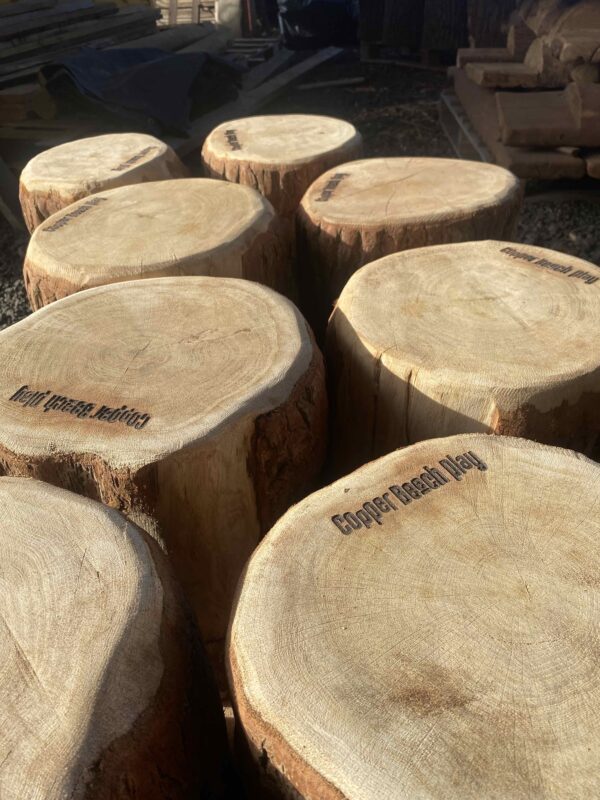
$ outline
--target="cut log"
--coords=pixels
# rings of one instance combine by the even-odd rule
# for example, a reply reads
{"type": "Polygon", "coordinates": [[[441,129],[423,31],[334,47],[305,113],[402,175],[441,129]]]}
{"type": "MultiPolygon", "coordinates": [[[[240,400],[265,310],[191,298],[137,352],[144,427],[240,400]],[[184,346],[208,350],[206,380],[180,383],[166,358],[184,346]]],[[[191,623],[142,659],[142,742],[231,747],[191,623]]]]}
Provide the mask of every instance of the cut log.
{"type": "Polygon", "coordinates": [[[322,359],[306,324],[295,307],[282,296],[251,281],[190,277],[133,281],[93,289],[52,304],[0,333],[3,392],[0,401],[0,465],[7,474],[33,476],[97,499],[120,510],[147,531],[163,540],[208,644],[223,640],[233,593],[242,567],[264,532],[308,488],[321,467],[325,445],[326,405],[322,359]]]}
{"type": "Polygon", "coordinates": [[[596,29],[600,29],[600,6],[596,0],[577,0],[568,4],[563,2],[560,16],[554,23],[548,32],[551,37],[558,34],[568,34],[578,32],[584,32],[596,29]]]}
{"type": "Polygon", "coordinates": [[[538,36],[542,36],[548,34],[555,26],[559,21],[564,11],[564,4],[563,0],[524,0],[520,10],[525,22],[534,32],[538,36]]]}
{"type": "Polygon", "coordinates": [[[83,798],[87,800],[151,800],[223,797],[223,772],[226,748],[225,730],[217,691],[190,612],[173,580],[164,555],[151,538],[110,508],[37,481],[0,477],[2,568],[0,599],[1,694],[0,791],[3,800],[83,798]]]}
{"type": "Polygon", "coordinates": [[[202,152],[203,165],[209,176],[247,185],[257,189],[267,198],[282,217],[290,217],[295,213],[304,194],[313,181],[329,169],[359,156],[362,148],[362,140],[354,126],[341,120],[323,116],[290,114],[251,117],[229,121],[215,128],[205,141],[202,152]]]}
{"type": "Polygon", "coordinates": [[[23,170],[20,180],[20,196],[24,217],[31,232],[48,217],[76,201],[102,191],[122,186],[179,177],[186,173],[183,165],[170,147],[154,137],[143,134],[105,134],[104,135],[77,140],[44,151],[31,160],[23,170]]]}
{"type": "Polygon", "coordinates": [[[78,202],[50,217],[35,230],[28,247],[24,267],[25,283],[31,306],[35,309],[80,290],[110,283],[154,277],[180,275],[210,275],[220,277],[237,277],[260,282],[284,292],[290,290],[291,270],[279,229],[279,222],[270,204],[257,192],[247,187],[208,179],[180,179],[128,186],[103,192],[78,202]]]}
{"type": "Polygon", "coordinates": [[[320,336],[333,303],[352,274],[362,265],[390,253],[438,243],[495,238],[511,238],[522,201],[522,186],[512,174],[493,165],[448,159],[420,158],[383,158],[357,161],[326,173],[313,183],[303,199],[298,214],[298,259],[302,272],[299,276],[302,307],[320,336]]]}
{"type": "Polygon", "coordinates": [[[600,454],[600,355],[585,344],[600,338],[600,269],[590,263],[552,251],[521,244],[486,242],[438,246],[393,255],[366,266],[350,280],[339,299],[328,329],[328,351],[334,389],[334,458],[339,474],[395,448],[421,440],[466,432],[481,432],[520,436],[578,450],[592,456],[600,454]]]}
{"type": "Polygon", "coordinates": [[[523,63],[497,62],[499,63],[468,63],[464,70],[471,81],[484,88],[500,88],[504,89],[521,88],[536,88],[539,83],[538,69],[523,63]]]}
{"type": "Polygon", "coordinates": [[[240,722],[254,757],[254,773],[266,784],[277,787],[277,798],[332,800],[471,800],[553,797],[586,800],[597,784],[600,743],[597,725],[598,686],[595,643],[600,620],[600,541],[597,509],[600,498],[600,467],[575,453],[513,438],[468,435],[422,443],[366,466],[305,500],[278,523],[251,559],[239,591],[228,651],[230,677],[240,722]]]}

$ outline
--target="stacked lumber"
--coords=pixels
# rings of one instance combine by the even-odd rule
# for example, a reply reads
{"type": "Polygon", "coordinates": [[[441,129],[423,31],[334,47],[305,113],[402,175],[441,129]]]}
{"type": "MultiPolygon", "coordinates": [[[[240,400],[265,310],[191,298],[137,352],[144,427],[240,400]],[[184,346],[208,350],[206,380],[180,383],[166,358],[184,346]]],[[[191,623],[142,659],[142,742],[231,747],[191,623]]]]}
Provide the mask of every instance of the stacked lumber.
{"type": "MultiPolygon", "coordinates": [[[[156,32],[156,20],[161,13],[144,5],[128,5],[121,7],[111,0],[104,2],[89,0],[25,0],[16,4],[0,6],[0,114],[5,101],[3,95],[6,88],[27,83],[35,83],[38,69],[53,59],[74,53],[81,45],[103,47],[125,42],[156,32]]],[[[29,99],[26,94],[23,112],[27,117],[29,99]]]]}
{"type": "Polygon", "coordinates": [[[455,92],[470,122],[490,152],[492,159],[524,178],[580,178],[595,172],[587,166],[587,153],[580,148],[600,148],[600,4],[595,0],[525,0],[511,18],[505,48],[471,48],[458,51],[457,66],[453,71],[455,92]]]}

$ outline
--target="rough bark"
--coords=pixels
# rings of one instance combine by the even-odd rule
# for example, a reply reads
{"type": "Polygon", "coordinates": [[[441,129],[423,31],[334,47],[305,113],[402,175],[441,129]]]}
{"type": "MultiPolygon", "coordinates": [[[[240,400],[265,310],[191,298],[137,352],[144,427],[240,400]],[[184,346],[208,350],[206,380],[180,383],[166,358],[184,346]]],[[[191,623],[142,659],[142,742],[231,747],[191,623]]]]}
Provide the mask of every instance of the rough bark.
{"type": "Polygon", "coordinates": [[[516,436],[575,449],[595,458],[599,455],[600,411],[600,358],[582,343],[600,336],[600,270],[593,265],[565,255],[520,244],[489,242],[430,248],[387,257],[365,268],[347,284],[329,324],[327,348],[331,377],[333,459],[338,476],[375,457],[420,440],[462,433],[484,432],[516,436]]]}
{"type": "Polygon", "coordinates": [[[463,435],[416,444],[371,463],[291,508],[255,551],[241,580],[228,641],[228,667],[238,719],[247,741],[248,767],[264,790],[255,796],[299,800],[396,800],[420,797],[435,800],[542,797],[550,785],[555,796],[585,800],[596,780],[600,743],[597,728],[594,642],[598,624],[600,551],[595,510],[600,499],[600,466],[575,453],[509,437],[463,435]]]}
{"type": "Polygon", "coordinates": [[[28,229],[31,233],[46,219],[76,201],[105,190],[127,185],[183,177],[187,174],[187,170],[171,148],[159,140],[144,134],[108,134],[67,143],[44,151],[29,162],[21,174],[19,191],[21,206],[28,229]]]}
{"type": "Polygon", "coordinates": [[[7,637],[4,646],[3,695],[13,700],[3,704],[3,742],[1,746],[0,791],[7,800],[36,796],[51,800],[66,797],[83,800],[188,800],[191,796],[207,800],[226,797],[226,745],[224,724],[215,683],[190,614],[164,556],[152,539],[112,510],[38,482],[2,478],[0,484],[4,540],[2,614],[7,637]],[[35,563],[43,557],[43,567],[37,573],[35,563]]]}

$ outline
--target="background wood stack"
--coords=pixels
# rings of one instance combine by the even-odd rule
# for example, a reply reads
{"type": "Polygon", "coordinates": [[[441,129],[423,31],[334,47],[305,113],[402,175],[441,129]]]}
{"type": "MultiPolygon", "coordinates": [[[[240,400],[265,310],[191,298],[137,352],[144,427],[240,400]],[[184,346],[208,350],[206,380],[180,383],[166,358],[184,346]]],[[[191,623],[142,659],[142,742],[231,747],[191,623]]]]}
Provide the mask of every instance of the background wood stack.
{"type": "MultiPolygon", "coordinates": [[[[121,7],[115,2],[95,2],[91,0],[22,0],[22,2],[0,6],[0,110],[3,105],[3,91],[9,87],[25,84],[37,85],[36,73],[42,65],[58,57],[72,53],[82,46],[106,47],[141,37],[156,31],[156,21],[161,12],[144,5],[128,5],[121,7]]],[[[0,116],[0,122],[6,120],[6,116],[0,116]]]]}
{"type": "Polygon", "coordinates": [[[503,35],[509,15],[516,7],[518,0],[360,0],[360,34],[363,56],[372,56],[381,47],[399,48],[428,55],[433,51],[450,52],[466,45],[468,41],[479,46],[492,47],[501,45],[503,35]]]}
{"type": "Polygon", "coordinates": [[[589,159],[594,159],[593,148],[600,148],[600,4],[595,0],[525,0],[511,18],[505,48],[478,47],[458,51],[457,65],[453,72],[455,93],[469,121],[489,152],[490,159],[510,169],[523,178],[578,178],[597,175],[589,159]]]}

